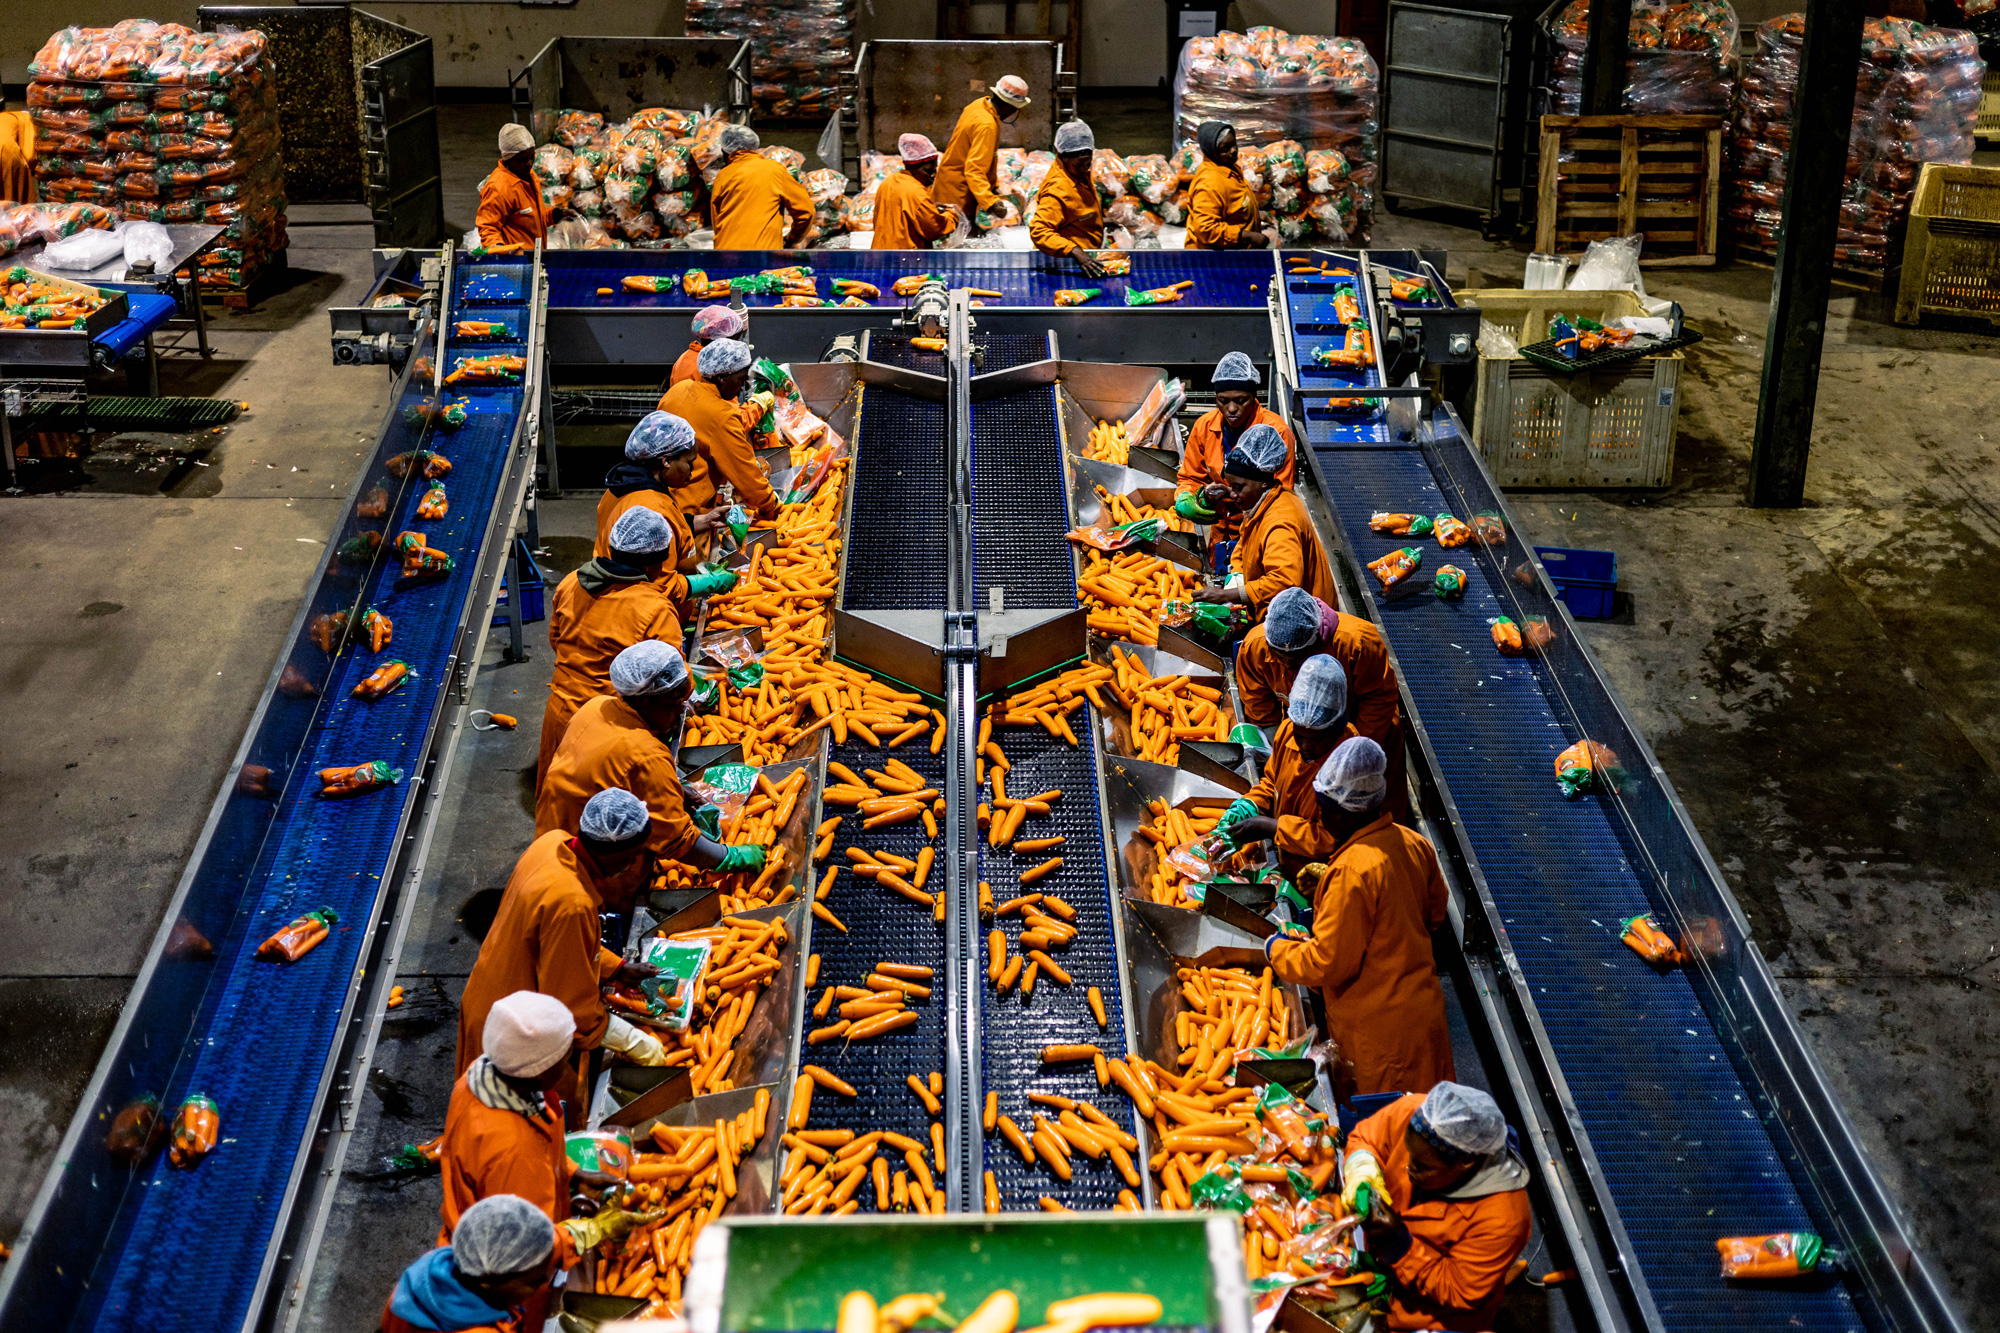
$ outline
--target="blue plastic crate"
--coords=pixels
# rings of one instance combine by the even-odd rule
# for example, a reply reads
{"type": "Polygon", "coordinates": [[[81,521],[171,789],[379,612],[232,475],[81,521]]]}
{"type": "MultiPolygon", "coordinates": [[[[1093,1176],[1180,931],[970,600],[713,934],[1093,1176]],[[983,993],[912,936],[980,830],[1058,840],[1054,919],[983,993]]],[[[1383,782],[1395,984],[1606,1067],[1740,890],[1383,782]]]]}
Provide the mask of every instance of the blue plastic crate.
{"type": "MultiPolygon", "coordinates": [[[[524,539],[516,538],[516,556],[520,565],[530,571],[522,580],[521,620],[523,624],[540,622],[546,617],[546,586],[545,579],[524,539]]],[[[497,626],[506,625],[507,619],[504,610],[512,593],[504,575],[496,604],[496,613],[492,623],[497,626]]]]}
{"type": "Polygon", "coordinates": [[[1535,550],[1561,598],[1574,618],[1605,618],[1611,615],[1618,574],[1615,552],[1582,549],[1537,546],[1535,550]]]}

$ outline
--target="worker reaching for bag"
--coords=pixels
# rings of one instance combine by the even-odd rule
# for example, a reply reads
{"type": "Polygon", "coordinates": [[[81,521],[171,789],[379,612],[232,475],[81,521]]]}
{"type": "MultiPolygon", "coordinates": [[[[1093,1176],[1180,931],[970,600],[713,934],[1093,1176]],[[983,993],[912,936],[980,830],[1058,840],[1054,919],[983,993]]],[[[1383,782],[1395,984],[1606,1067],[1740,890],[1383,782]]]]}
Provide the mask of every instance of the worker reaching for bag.
{"type": "Polygon", "coordinates": [[[1031,99],[1026,81],[1011,73],[996,80],[988,92],[963,108],[949,139],[932,187],[932,197],[940,204],[965,214],[975,235],[993,226],[998,219],[997,152],[1000,125],[1013,121],[1031,99]]]}
{"type": "Polygon", "coordinates": [[[1408,1094],[1359,1123],[1349,1136],[1342,1171],[1341,1203],[1354,1212],[1365,1186],[1372,1207],[1363,1225],[1368,1253],[1391,1268],[1394,1298],[1385,1323],[1390,1330],[1493,1330],[1508,1276],[1531,1236],[1531,1212],[1526,1190],[1530,1171],[1513,1144],[1501,1110],[1488,1093],[1453,1082],[1440,1082],[1426,1094],[1408,1094]]]}
{"type": "Polygon", "coordinates": [[[1319,766],[1311,781],[1321,844],[1331,848],[1322,861],[1298,871],[1297,885],[1314,896],[1311,934],[1300,938],[1297,926],[1266,938],[1264,952],[1279,980],[1321,990],[1329,1033],[1341,1057],[1335,1089],[1344,1096],[1400,1091],[1423,1092],[1455,1075],[1444,1001],[1434,959],[1431,934],[1446,923],[1447,895],[1434,847],[1417,832],[1395,824],[1383,803],[1388,793],[1386,756],[1373,739],[1354,737],[1342,742],[1319,766]]]}
{"type": "Polygon", "coordinates": [[[673,528],[675,561],[659,575],[674,596],[684,624],[693,622],[693,600],[734,586],[735,574],[699,574],[701,539],[723,521],[725,511],[718,507],[690,514],[683,512],[673,495],[690,484],[700,462],[696,434],[687,420],[658,409],[641,419],[626,438],[625,459],[606,472],[606,489],[597,506],[595,557],[610,555],[610,530],[632,508],[644,507],[660,514],[673,528]]]}
{"type": "Polygon", "coordinates": [[[1035,197],[1029,220],[1029,236],[1037,251],[1053,256],[1074,258],[1088,278],[1102,277],[1105,268],[1091,252],[1104,246],[1104,225],[1101,207],[1091,173],[1095,137],[1088,124],[1074,119],[1058,127],[1054,137],[1055,163],[1050,167],[1035,197]]]}
{"type": "Polygon", "coordinates": [[[692,339],[688,347],[676,360],[671,369],[667,388],[697,376],[698,353],[710,343],[720,338],[743,339],[747,329],[747,311],[723,303],[701,307],[691,322],[692,339]]]}
{"type": "Polygon", "coordinates": [[[1289,879],[1308,863],[1326,860],[1337,847],[1331,830],[1325,826],[1322,807],[1312,788],[1322,762],[1339,744],[1357,734],[1346,721],[1347,685],[1343,669],[1333,657],[1322,655],[1309,659],[1299,672],[1288,703],[1286,720],[1278,729],[1258,784],[1228,807],[1216,829],[1238,847],[1270,838],[1277,845],[1280,868],[1289,879]]]}
{"type": "Polygon", "coordinates": [[[951,234],[955,224],[954,214],[931,196],[941,157],[931,140],[920,134],[900,135],[898,147],[904,170],[890,174],[877,185],[871,249],[882,250],[928,249],[951,234]]]}
{"type": "Polygon", "coordinates": [[[696,378],[675,385],[660,399],[659,409],[687,420],[696,435],[697,459],[687,483],[673,493],[684,515],[708,513],[717,494],[717,478],[733,485],[738,502],[760,519],[776,520],[780,506],[751,438],[751,417],[737,400],[748,381],[753,358],[748,344],[724,337],[707,345],[698,357],[696,378]]]}
{"type": "MultiPolygon", "coordinates": [[[[658,1040],[608,1012],[601,994],[602,982],[615,977],[636,983],[654,975],[655,968],[626,961],[601,945],[600,914],[605,902],[605,885],[640,862],[649,844],[648,807],[630,791],[607,784],[597,789],[570,825],[541,831],[516,864],[461,998],[456,1071],[461,1076],[483,1052],[486,1020],[496,1002],[523,989],[552,996],[567,1006],[575,1022],[574,1044],[579,1053],[603,1045],[630,1053],[641,1063],[660,1063],[666,1058],[658,1040]]],[[[584,1113],[576,1060],[569,1059],[555,1090],[571,1124],[580,1124],[584,1113]]]]}
{"type": "Polygon", "coordinates": [[[1225,459],[1223,493],[1216,502],[1219,514],[1240,516],[1241,532],[1230,558],[1233,577],[1229,586],[1203,589],[1196,594],[1197,601],[1249,606],[1253,622],[1263,620],[1273,598],[1287,588],[1302,587],[1327,604],[1337,600],[1330,569],[1310,516],[1296,494],[1279,483],[1278,475],[1290,457],[1289,445],[1276,428],[1260,423],[1249,427],[1225,459]]]}
{"type": "Polygon", "coordinates": [[[1235,350],[1220,358],[1210,379],[1218,406],[1198,419],[1188,434],[1177,475],[1175,509],[1183,518],[1213,526],[1211,541],[1234,539],[1238,526],[1233,516],[1224,516],[1215,506],[1225,497],[1224,466],[1228,454],[1252,425],[1269,425],[1284,439],[1288,454],[1276,472],[1277,484],[1290,490],[1296,477],[1296,450],[1291,431],[1283,419],[1257,402],[1262,379],[1249,355],[1235,350]]]}
{"type": "Polygon", "coordinates": [[[814,205],[807,190],[783,165],[758,153],[760,139],[748,126],[730,125],[720,132],[716,145],[726,160],[709,189],[716,251],[793,249],[804,240],[814,220],[814,205]]]}
{"type": "Polygon", "coordinates": [[[546,1309],[558,1260],[554,1223],[532,1203],[512,1194],[496,1194],[468,1208],[451,1232],[450,1244],[430,1250],[401,1274],[381,1317],[380,1333],[520,1333],[542,1325],[528,1323],[527,1309],[531,1301],[546,1309]]]}

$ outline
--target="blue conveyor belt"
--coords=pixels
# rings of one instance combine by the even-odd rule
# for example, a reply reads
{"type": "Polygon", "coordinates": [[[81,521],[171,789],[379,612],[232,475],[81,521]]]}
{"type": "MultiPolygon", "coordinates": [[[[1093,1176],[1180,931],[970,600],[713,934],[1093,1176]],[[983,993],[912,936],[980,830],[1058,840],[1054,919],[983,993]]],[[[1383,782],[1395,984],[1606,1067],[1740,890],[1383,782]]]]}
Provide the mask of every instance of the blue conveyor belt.
{"type": "MultiPolygon", "coordinates": [[[[1488,618],[1511,613],[1490,565],[1471,550],[1445,552],[1434,543],[1372,532],[1367,521],[1375,510],[1435,514],[1452,508],[1421,448],[1388,444],[1379,430],[1359,447],[1319,443],[1314,451],[1349,548],[1361,564],[1406,544],[1424,548],[1424,578],[1447,559],[1466,570],[1468,583],[1462,602],[1417,595],[1381,603],[1381,622],[1497,907],[1655,1304],[1669,1329],[1859,1330],[1864,1326],[1845,1288],[1730,1284],[1718,1276],[1714,1239],[1725,1235],[1820,1229],[1685,973],[1657,974],[1619,940],[1623,920],[1653,909],[1639,849],[1619,811],[1596,797],[1565,800],[1553,777],[1555,756],[1578,738],[1537,660],[1500,657],[1489,640],[1488,618]]],[[[1331,381],[1364,386],[1363,375],[1343,371],[1331,381]]],[[[1314,334],[1295,335],[1301,363],[1314,334]]]]}
{"type": "MultiPolygon", "coordinates": [[[[828,251],[786,252],[600,250],[552,253],[546,256],[551,307],[598,309],[692,307],[709,303],[691,299],[678,286],[659,294],[625,292],[620,281],[625,275],[680,274],[697,267],[719,281],[795,263],[810,264],[824,296],[833,296],[831,277],[855,278],[880,287],[879,308],[899,308],[907,302],[890,291],[895,279],[911,274],[934,273],[957,285],[975,286],[1003,293],[993,305],[1052,307],[1057,289],[1100,286],[1104,293],[1083,310],[1122,306],[1124,292],[1164,286],[1184,280],[1196,282],[1177,307],[1263,307],[1274,270],[1270,252],[1133,251],[1131,276],[1087,281],[1075,267],[1037,253],[1005,251],[828,251]]],[[[749,296],[744,303],[752,307],[777,306],[779,296],[749,296]]]]}
{"type": "MultiPolygon", "coordinates": [[[[424,483],[384,481],[397,500],[385,533],[416,529],[456,561],[448,578],[417,586],[399,586],[400,566],[385,548],[358,591],[356,608],[378,607],[394,621],[393,642],[379,655],[354,633],[334,666],[309,738],[278,799],[280,807],[227,934],[216,940],[215,976],[163,1104],[172,1109],[193,1091],[217,1102],[222,1122],[220,1147],[192,1170],[176,1170],[162,1153],[140,1172],[126,1198],[74,1328],[216,1331],[239,1326],[256,1295],[267,1247],[315,1109],[317,1085],[336,1043],[344,999],[365,941],[440,690],[501,478],[523,395],[518,386],[465,392],[469,420],[457,432],[424,439],[400,414],[423,400],[430,385],[412,379],[396,407],[395,429],[450,458],[448,517],[433,522],[415,519],[424,483]],[[257,961],[256,946],[295,915],[327,905],[341,920],[327,940],[293,965],[257,961]],[[344,800],[321,800],[317,769],[382,759],[406,772],[403,784],[344,800]],[[356,683],[390,658],[406,661],[418,678],[374,704],[349,697],[356,683]]],[[[460,269],[460,289],[486,269],[511,280],[517,303],[524,295],[526,264],[460,269]]],[[[486,311],[525,317],[519,304],[498,304],[486,311]]]]}

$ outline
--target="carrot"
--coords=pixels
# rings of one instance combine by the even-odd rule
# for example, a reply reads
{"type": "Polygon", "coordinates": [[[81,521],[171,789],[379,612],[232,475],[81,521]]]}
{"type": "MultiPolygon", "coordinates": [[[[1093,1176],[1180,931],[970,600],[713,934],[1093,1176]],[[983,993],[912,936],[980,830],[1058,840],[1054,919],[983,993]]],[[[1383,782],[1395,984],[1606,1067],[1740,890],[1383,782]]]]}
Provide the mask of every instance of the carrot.
{"type": "Polygon", "coordinates": [[[1043,1063],[1062,1063],[1089,1060],[1101,1053],[1099,1047],[1094,1044],[1056,1044],[1043,1047],[1041,1058],[1043,1063]]]}
{"type": "Polygon", "coordinates": [[[935,972],[930,966],[895,963],[885,961],[877,964],[875,971],[885,976],[922,981],[931,980],[935,972]]]}
{"type": "Polygon", "coordinates": [[[919,1015],[910,1009],[895,1012],[881,1014],[862,1020],[846,1033],[848,1041],[867,1039],[917,1023],[919,1015]]]}
{"type": "Polygon", "coordinates": [[[1100,1029],[1108,1029],[1108,1018],[1101,993],[1098,987],[1092,986],[1087,989],[1087,1001],[1094,1017],[1100,1029]]]}
{"type": "Polygon", "coordinates": [[[851,1098],[858,1097],[858,1091],[851,1085],[822,1067],[815,1065],[807,1065],[802,1067],[804,1075],[815,1085],[851,1098]]]}
{"type": "Polygon", "coordinates": [[[1059,966],[1042,950],[1029,950],[1028,957],[1053,979],[1065,986],[1072,984],[1072,979],[1069,973],[1059,966]]]}
{"type": "Polygon", "coordinates": [[[1004,1115],[997,1115],[996,1122],[1002,1135],[1021,1155],[1027,1164],[1032,1165],[1035,1157],[1034,1151],[1027,1138],[1011,1118],[1004,1115]]]}
{"type": "Polygon", "coordinates": [[[1050,859],[1028,870],[1022,872],[1018,881],[1024,886],[1040,879],[1060,868],[1063,864],[1063,858],[1059,856],[1050,859]]]}

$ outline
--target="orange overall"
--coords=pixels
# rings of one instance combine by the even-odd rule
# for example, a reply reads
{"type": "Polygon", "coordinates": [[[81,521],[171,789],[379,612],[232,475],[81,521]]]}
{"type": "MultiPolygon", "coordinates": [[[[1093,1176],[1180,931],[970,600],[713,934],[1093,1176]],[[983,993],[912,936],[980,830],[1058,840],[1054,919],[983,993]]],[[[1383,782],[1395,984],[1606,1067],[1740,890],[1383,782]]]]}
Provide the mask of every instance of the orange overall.
{"type": "Polygon", "coordinates": [[[573,714],[590,698],[613,693],[609,673],[612,660],[623,650],[643,640],[659,640],[679,649],[683,646],[683,624],[672,597],[661,583],[642,579],[615,583],[593,594],[574,571],[560,583],[552,599],[549,620],[549,638],[556,660],[543,719],[537,771],[538,791],[573,714]]]}
{"type": "Polygon", "coordinates": [[[699,340],[692,340],[687,350],[678,357],[671,368],[669,380],[669,387],[697,377],[699,355],[705,344],[699,340]]]}
{"type": "Polygon", "coordinates": [[[811,196],[783,165],[752,150],[741,150],[718,173],[711,188],[711,215],[714,221],[714,249],[719,250],[774,250],[782,248],[789,237],[803,235],[815,217],[811,196]]]}
{"type": "Polygon", "coordinates": [[[928,188],[907,172],[899,171],[882,180],[877,187],[872,248],[878,250],[915,250],[931,248],[930,242],[950,236],[956,220],[933,199],[928,188]]]}
{"type": "MultiPolygon", "coordinates": [[[[1246,795],[1263,814],[1277,818],[1278,827],[1274,840],[1278,849],[1281,869],[1291,878],[1303,865],[1328,859],[1335,850],[1334,834],[1324,823],[1313,784],[1325,756],[1315,759],[1306,756],[1297,743],[1295,726],[1288,720],[1279,726],[1259,782],[1246,795]]],[[[1335,741],[1335,745],[1357,734],[1350,724],[1335,741]]]]}
{"type": "Polygon", "coordinates": [[[778,517],[779,504],[751,438],[749,423],[740,405],[723,399],[712,383],[699,377],[672,386],[660,401],[660,409],[682,417],[695,429],[698,454],[690,481],[672,494],[685,514],[702,513],[713,507],[719,478],[734,484],[737,501],[756,517],[769,520],[778,517]]]}
{"type": "Polygon", "coordinates": [[[1186,248],[1222,249],[1239,246],[1257,224],[1258,208],[1256,196],[1239,171],[1212,161],[1206,161],[1197,170],[1190,184],[1186,248]]]}
{"type": "Polygon", "coordinates": [[[1029,220],[1029,234],[1034,247],[1042,253],[1057,256],[1069,255],[1080,249],[1096,250],[1104,245],[1104,227],[1101,208],[1095,188],[1087,173],[1081,182],[1074,180],[1059,160],[1050,166],[1035,197],[1029,220]]]}
{"type": "MultiPolygon", "coordinates": [[[[1396,674],[1379,631],[1367,620],[1341,612],[1332,640],[1317,649],[1339,660],[1346,674],[1349,715],[1358,734],[1378,742],[1387,756],[1388,809],[1399,812],[1407,803],[1406,765],[1400,722],[1400,697],[1396,674]]],[[[1264,625],[1252,626],[1237,653],[1236,675],[1243,720],[1268,728],[1279,721],[1296,674],[1269,646],[1264,625]]]]}
{"type": "Polygon", "coordinates": [[[1261,623],[1272,599],[1289,587],[1301,587],[1328,605],[1338,605],[1338,597],[1323,549],[1303,502],[1290,490],[1274,488],[1266,492],[1253,510],[1242,518],[1241,536],[1231,557],[1232,570],[1242,573],[1254,620],[1261,623]]]}
{"type": "Polygon", "coordinates": [[[572,717],[538,792],[536,819],[537,837],[556,831],[574,831],[589,798],[605,788],[625,788],[647,805],[653,826],[648,848],[656,856],[679,860],[694,846],[701,833],[686,813],[678,772],[667,740],[655,735],[633,707],[615,695],[602,695],[585,701],[572,717]]]}
{"type": "MultiPolygon", "coordinates": [[[[471,1204],[500,1193],[524,1198],[558,1223],[568,1217],[572,1166],[566,1154],[564,1124],[560,1113],[546,1105],[535,1118],[516,1110],[488,1106],[472,1093],[463,1074],[453,1089],[441,1143],[443,1244],[471,1204]]],[[[573,1241],[560,1226],[556,1233],[561,1266],[576,1262],[573,1241]]]]}
{"type": "Polygon", "coordinates": [[[989,97],[982,95],[962,110],[942,156],[930,193],[937,203],[957,207],[970,221],[979,210],[991,214],[998,201],[996,170],[1000,122],[989,97]]]}
{"type": "Polygon", "coordinates": [[[497,166],[480,185],[476,221],[481,245],[489,250],[530,250],[547,235],[549,224],[537,185],[516,175],[504,165],[497,166]]]}

